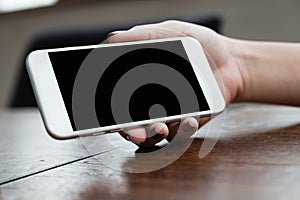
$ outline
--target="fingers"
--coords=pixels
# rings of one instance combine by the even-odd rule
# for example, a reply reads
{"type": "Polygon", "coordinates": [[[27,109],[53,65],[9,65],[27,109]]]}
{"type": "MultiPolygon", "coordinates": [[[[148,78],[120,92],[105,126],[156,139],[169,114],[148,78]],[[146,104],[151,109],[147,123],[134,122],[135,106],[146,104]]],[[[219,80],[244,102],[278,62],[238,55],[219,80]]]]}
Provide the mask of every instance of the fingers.
{"type": "Polygon", "coordinates": [[[199,128],[201,126],[210,120],[210,117],[205,117],[198,120],[194,118],[189,118],[185,119],[181,122],[172,122],[167,125],[163,123],[155,123],[148,127],[141,127],[128,130],[119,133],[124,137],[124,138],[136,144],[141,148],[148,148],[154,146],[161,141],[166,138],[170,143],[174,138],[178,134],[176,141],[181,142],[186,140],[192,136],[199,128]]]}
{"type": "Polygon", "coordinates": [[[139,144],[145,142],[146,140],[147,135],[146,130],[144,127],[140,127],[136,128],[124,131],[124,133],[128,136],[125,138],[132,142],[136,144],[139,144]]]}
{"type": "Polygon", "coordinates": [[[180,124],[180,122],[173,122],[169,124],[168,123],[169,133],[166,139],[170,142],[170,141],[174,140],[173,139],[176,135],[178,131],[180,124]]]}
{"type": "MultiPolygon", "coordinates": [[[[173,122],[168,124],[169,132],[169,133],[166,139],[169,141],[173,141],[172,140],[178,132],[179,131],[179,127],[184,125],[183,124],[183,123],[187,123],[185,122],[192,120],[193,122],[191,123],[194,123],[194,118],[191,118],[187,119],[188,120],[182,122],[182,124],[179,123],[181,122],[173,122]]],[[[198,119],[195,119],[198,123],[198,129],[205,124],[212,118],[210,117],[202,117],[198,119]]]]}
{"type": "Polygon", "coordinates": [[[155,144],[156,144],[164,139],[168,136],[169,132],[169,130],[166,124],[162,123],[155,123],[148,128],[147,132],[147,136],[146,140],[142,143],[138,144],[139,147],[143,148],[147,148],[155,146],[155,144]]]}
{"type": "Polygon", "coordinates": [[[185,119],[180,123],[177,122],[169,124],[169,134],[166,139],[170,142],[173,140],[176,135],[179,135],[176,137],[178,137],[177,141],[183,141],[189,138],[197,131],[199,126],[198,121],[194,118],[189,118],[185,119]]]}
{"type": "Polygon", "coordinates": [[[155,145],[157,143],[161,141],[165,138],[166,138],[169,132],[169,130],[166,124],[162,123],[155,123],[148,127],[141,127],[128,130],[119,133],[124,137],[124,138],[136,144],[140,147],[142,148],[151,147],[155,145]]]}

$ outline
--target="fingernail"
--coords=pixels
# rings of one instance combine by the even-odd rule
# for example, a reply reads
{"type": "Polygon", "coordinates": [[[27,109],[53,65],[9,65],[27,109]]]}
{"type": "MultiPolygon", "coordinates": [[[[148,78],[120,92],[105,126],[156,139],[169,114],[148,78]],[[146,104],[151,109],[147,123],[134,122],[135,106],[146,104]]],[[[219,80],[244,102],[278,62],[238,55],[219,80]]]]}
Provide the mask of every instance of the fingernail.
{"type": "Polygon", "coordinates": [[[126,32],[121,30],[119,31],[115,31],[108,34],[107,37],[108,38],[121,33],[126,32]]]}
{"type": "Polygon", "coordinates": [[[156,126],[154,130],[155,130],[156,133],[160,133],[161,134],[164,127],[163,125],[159,125],[157,126],[156,126]]]}
{"type": "Polygon", "coordinates": [[[196,127],[195,123],[191,122],[193,121],[189,121],[183,126],[183,130],[187,132],[192,130],[196,127]]]}
{"type": "Polygon", "coordinates": [[[151,135],[151,138],[156,139],[154,140],[159,140],[163,138],[164,137],[163,130],[164,126],[162,125],[159,125],[155,126],[155,127],[151,135]]]}

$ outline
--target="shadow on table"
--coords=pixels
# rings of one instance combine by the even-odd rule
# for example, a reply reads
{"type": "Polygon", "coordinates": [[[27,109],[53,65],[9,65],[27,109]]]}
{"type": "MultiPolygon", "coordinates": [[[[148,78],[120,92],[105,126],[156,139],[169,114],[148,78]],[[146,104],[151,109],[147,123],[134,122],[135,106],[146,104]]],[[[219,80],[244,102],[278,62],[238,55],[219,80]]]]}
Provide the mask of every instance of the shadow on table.
{"type": "MultiPolygon", "coordinates": [[[[162,169],[153,172],[136,174],[115,171],[115,174],[93,183],[87,187],[85,191],[80,194],[82,199],[114,198],[131,199],[193,199],[204,198],[222,199],[237,198],[252,199],[256,196],[270,198],[278,198],[289,191],[293,192],[298,191],[297,187],[300,176],[300,158],[299,154],[300,148],[300,140],[299,109],[290,107],[251,105],[253,106],[247,106],[231,108],[221,137],[216,145],[209,155],[200,160],[198,154],[201,145],[204,139],[197,136],[188,150],[177,160],[170,165],[162,169]],[[273,191],[281,191],[282,189],[283,193],[278,194],[273,191]]],[[[129,166],[136,167],[136,157],[132,154],[124,154],[111,162],[119,162],[120,166],[127,170],[129,166]]],[[[160,160],[151,162],[160,162],[169,155],[162,154],[160,160]]],[[[96,164],[100,160],[95,160],[96,164]]],[[[148,161],[145,166],[149,164],[148,161]]]]}

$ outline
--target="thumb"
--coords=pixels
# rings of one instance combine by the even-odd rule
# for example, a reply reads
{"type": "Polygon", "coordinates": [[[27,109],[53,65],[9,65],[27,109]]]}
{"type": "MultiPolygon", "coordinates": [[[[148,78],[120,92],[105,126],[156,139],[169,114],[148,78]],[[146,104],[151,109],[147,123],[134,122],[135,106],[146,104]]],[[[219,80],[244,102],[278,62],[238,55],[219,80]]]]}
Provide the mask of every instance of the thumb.
{"type": "Polygon", "coordinates": [[[138,26],[133,28],[126,31],[115,31],[109,34],[108,33],[108,38],[107,38],[110,43],[123,42],[137,41],[144,40],[158,39],[165,38],[176,37],[185,36],[185,35],[178,31],[167,28],[159,27],[154,27],[138,26]]]}

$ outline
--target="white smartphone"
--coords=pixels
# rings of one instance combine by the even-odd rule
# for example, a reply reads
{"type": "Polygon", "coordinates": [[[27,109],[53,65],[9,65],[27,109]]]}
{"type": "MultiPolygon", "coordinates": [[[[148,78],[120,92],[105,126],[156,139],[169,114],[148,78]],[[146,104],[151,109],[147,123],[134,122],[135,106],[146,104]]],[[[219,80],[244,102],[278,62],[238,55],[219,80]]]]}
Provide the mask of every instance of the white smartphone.
{"type": "Polygon", "coordinates": [[[51,136],[57,139],[68,139],[76,137],[110,133],[158,122],[167,122],[177,121],[189,117],[198,117],[212,115],[222,112],[225,107],[224,99],[204,52],[198,41],[190,37],[173,38],[97,45],[43,50],[34,51],[27,56],[27,68],[37,101],[46,129],[51,136]]]}

